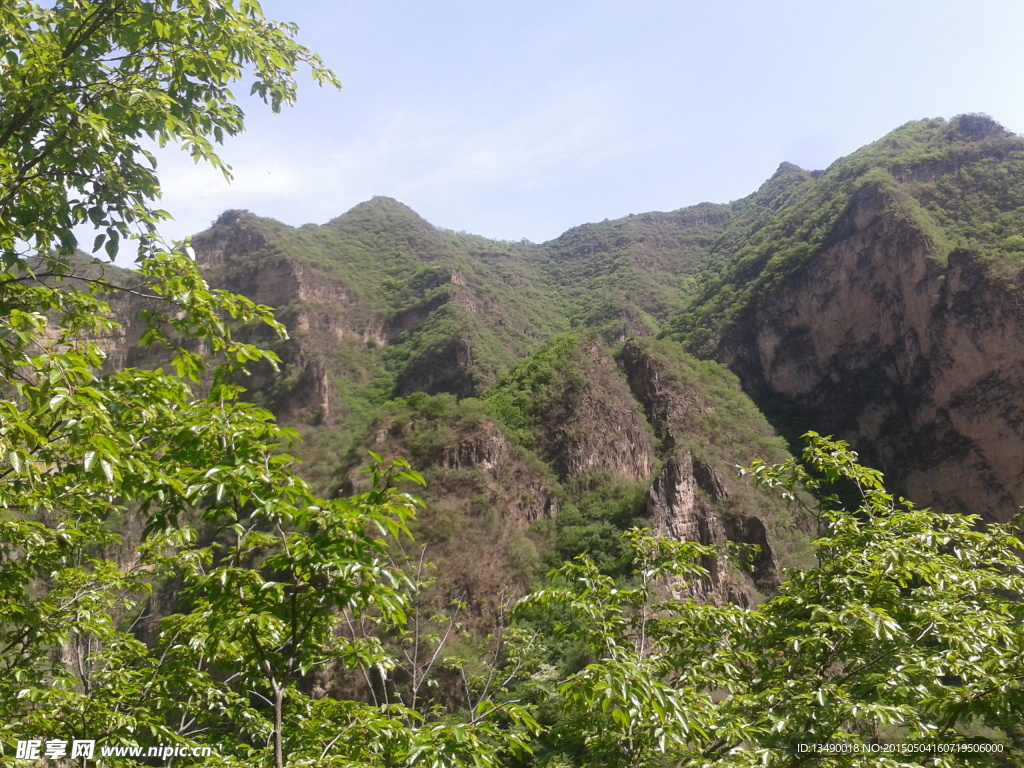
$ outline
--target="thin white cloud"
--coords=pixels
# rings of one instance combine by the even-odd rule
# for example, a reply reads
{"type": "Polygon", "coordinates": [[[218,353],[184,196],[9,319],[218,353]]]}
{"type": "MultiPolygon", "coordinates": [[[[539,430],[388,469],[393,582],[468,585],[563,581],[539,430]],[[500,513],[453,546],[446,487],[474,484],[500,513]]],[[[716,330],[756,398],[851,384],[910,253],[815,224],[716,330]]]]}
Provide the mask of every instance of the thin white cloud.
{"type": "Polygon", "coordinates": [[[177,219],[168,229],[176,239],[204,227],[225,208],[244,208],[280,218],[291,224],[327,220],[376,193],[411,200],[428,198],[465,199],[513,187],[526,191],[538,189],[628,151],[632,142],[603,89],[591,87],[560,92],[520,113],[500,114],[483,119],[469,111],[448,111],[410,104],[393,108],[371,125],[363,125],[350,137],[341,136],[328,122],[319,127],[317,140],[290,144],[269,133],[247,134],[228,146],[223,153],[234,169],[234,179],[229,187],[216,170],[196,165],[181,152],[161,152],[160,170],[164,195],[163,204],[177,219]]]}

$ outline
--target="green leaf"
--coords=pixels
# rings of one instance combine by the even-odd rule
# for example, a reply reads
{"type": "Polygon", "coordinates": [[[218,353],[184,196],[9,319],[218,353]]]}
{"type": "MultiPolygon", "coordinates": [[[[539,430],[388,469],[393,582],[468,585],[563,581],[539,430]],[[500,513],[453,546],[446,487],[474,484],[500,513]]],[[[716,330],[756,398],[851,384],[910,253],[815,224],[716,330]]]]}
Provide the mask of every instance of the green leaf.
{"type": "Polygon", "coordinates": [[[119,233],[115,230],[110,230],[108,233],[109,238],[104,245],[105,252],[112,261],[116,256],[119,250],[119,233]]]}

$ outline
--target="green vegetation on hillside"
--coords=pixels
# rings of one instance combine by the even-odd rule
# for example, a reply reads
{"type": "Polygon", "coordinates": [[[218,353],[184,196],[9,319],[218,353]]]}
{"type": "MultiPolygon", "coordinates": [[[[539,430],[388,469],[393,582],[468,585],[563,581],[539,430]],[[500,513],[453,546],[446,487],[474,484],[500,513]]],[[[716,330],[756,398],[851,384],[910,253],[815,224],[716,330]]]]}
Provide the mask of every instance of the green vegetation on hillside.
{"type": "MultiPolygon", "coordinates": [[[[663,214],[647,214],[578,228],[545,245],[499,242],[434,228],[401,203],[379,196],[320,226],[291,227],[244,212],[230,212],[195,240],[198,248],[223,251],[225,262],[217,267],[218,279],[251,284],[254,292],[272,290],[278,271],[260,281],[260,270],[292,270],[326,298],[291,301],[280,308],[285,322],[309,325],[298,337],[325,362],[340,400],[334,410],[353,415],[351,429],[332,423],[333,441],[304,426],[302,431],[313,443],[349,444],[366,423],[359,415],[393,397],[421,390],[477,396],[549,338],[570,329],[596,329],[605,340],[618,341],[635,334],[653,335],[681,307],[683,294],[692,287],[691,272],[729,217],[729,207],[706,204],[663,214]],[[302,321],[315,314],[317,323],[302,321]]],[[[275,407],[288,396],[279,383],[262,401],[275,407]]]]}
{"type": "Polygon", "coordinates": [[[650,335],[679,309],[690,276],[731,215],[729,206],[706,203],[668,213],[649,213],[573,228],[536,251],[533,258],[542,270],[557,286],[567,314],[575,327],[597,328],[608,340],[617,341],[638,334],[650,335]]]}
{"type": "Polygon", "coordinates": [[[906,218],[929,239],[935,260],[942,265],[952,249],[961,249],[991,262],[996,272],[1011,280],[1020,274],[1017,237],[1024,228],[1024,139],[1011,134],[985,115],[963,115],[948,121],[938,119],[912,122],[813,175],[787,164],[756,193],[734,204],[733,216],[717,242],[707,251],[696,274],[696,286],[687,308],[662,331],[704,356],[712,356],[723,334],[743,317],[748,310],[799,269],[835,236],[836,228],[852,201],[862,194],[880,195],[895,215],[906,218]]]}
{"type": "Polygon", "coordinates": [[[565,334],[552,339],[510,371],[484,395],[493,412],[512,432],[517,440],[530,447],[536,447],[542,436],[543,419],[562,404],[569,405],[584,383],[581,377],[582,350],[579,335],[565,334]]]}
{"type": "Polygon", "coordinates": [[[732,466],[749,463],[756,456],[771,461],[782,461],[788,454],[788,450],[750,398],[744,393],[736,376],[715,361],[701,360],[686,352],[680,345],[664,339],[642,338],[628,342],[657,364],[661,386],[669,392],[695,393],[699,400],[683,411],[683,419],[673,426],[691,448],[699,453],[721,459],[725,465],[732,466]]]}

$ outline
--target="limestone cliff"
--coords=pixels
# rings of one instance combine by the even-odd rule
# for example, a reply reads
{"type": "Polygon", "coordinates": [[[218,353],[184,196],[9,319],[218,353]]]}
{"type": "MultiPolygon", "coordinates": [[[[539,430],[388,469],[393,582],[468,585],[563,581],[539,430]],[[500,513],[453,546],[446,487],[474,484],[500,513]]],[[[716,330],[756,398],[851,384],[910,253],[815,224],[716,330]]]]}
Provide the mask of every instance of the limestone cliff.
{"type": "Polygon", "coordinates": [[[579,367],[546,413],[540,414],[543,450],[551,459],[559,476],[564,479],[595,474],[635,482],[647,481],[655,469],[656,455],[654,436],[607,349],[593,341],[580,344],[575,362],[579,367]]]}
{"type": "Polygon", "coordinates": [[[747,605],[758,600],[749,582],[726,558],[729,541],[756,547],[750,559],[753,582],[760,589],[770,591],[780,583],[780,569],[772,544],[773,537],[762,518],[754,515],[724,516],[716,505],[729,497],[724,485],[713,468],[686,452],[671,457],[648,491],[646,509],[653,535],[716,547],[723,554],[702,557],[699,564],[708,572],[706,577],[695,580],[684,588],[676,588],[677,594],[720,604],[730,602],[747,605]]]}
{"type": "Polygon", "coordinates": [[[839,434],[888,472],[908,498],[951,511],[981,513],[996,521],[1006,519],[1024,498],[1024,292],[987,278],[979,260],[964,252],[951,253],[947,268],[937,262],[934,246],[920,229],[889,206],[884,191],[868,187],[856,196],[825,247],[808,265],[755,307],[722,341],[721,356],[752,392],[781,400],[817,431],[839,434]]]}
{"type": "MultiPolygon", "coordinates": [[[[889,475],[895,490],[918,503],[953,512],[980,514],[991,520],[1007,520],[1024,501],[1024,288],[1008,255],[986,249],[982,241],[951,236],[936,225],[936,215],[920,208],[932,188],[913,185],[945,181],[960,194],[981,197],[980,182],[964,170],[991,163],[991,146],[969,146],[953,159],[902,170],[902,183],[887,177],[852,187],[819,244],[797,269],[785,270],[728,325],[718,341],[716,356],[739,376],[745,388],[772,411],[798,427],[841,436],[889,475]]],[[[1001,135],[999,145],[1016,158],[1024,157],[1024,141],[1001,135]]],[[[1024,199],[1001,192],[1001,206],[1017,212],[1024,199]]],[[[829,192],[842,202],[842,187],[829,192]]]]}
{"type": "MultiPolygon", "coordinates": [[[[791,547],[808,527],[808,522],[780,503],[774,495],[757,490],[736,478],[735,466],[749,464],[755,458],[780,461],[786,454],[756,409],[738,394],[738,383],[724,371],[700,364],[663,342],[633,339],[624,346],[620,357],[627,380],[652,423],[667,458],[661,471],[648,492],[646,509],[653,531],[673,538],[722,547],[729,541],[758,547],[751,561],[754,585],[769,590],[780,578],[779,547],[786,550],[785,565],[797,565],[801,556],[791,547]]],[[[690,591],[693,596],[719,601],[750,601],[750,584],[726,564],[725,558],[707,558],[703,564],[710,576],[690,591]]]]}

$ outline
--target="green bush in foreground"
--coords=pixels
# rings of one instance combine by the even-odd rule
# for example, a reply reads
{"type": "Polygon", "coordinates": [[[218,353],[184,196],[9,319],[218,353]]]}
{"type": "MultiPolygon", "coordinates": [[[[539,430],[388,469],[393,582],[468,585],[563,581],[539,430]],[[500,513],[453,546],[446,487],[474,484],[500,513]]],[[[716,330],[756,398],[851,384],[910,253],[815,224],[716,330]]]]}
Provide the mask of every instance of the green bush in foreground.
{"type": "Polygon", "coordinates": [[[622,587],[582,557],[553,572],[553,585],[526,598],[520,608],[526,616],[559,617],[550,635],[586,640],[592,662],[556,685],[538,688],[540,720],[549,727],[537,752],[547,765],[660,766],[932,766],[1020,764],[1019,745],[965,735],[980,732],[1007,735],[1020,734],[1024,697],[1024,581],[1016,531],[1020,521],[979,531],[977,519],[925,511],[885,492],[879,472],[860,466],[846,444],[811,434],[802,462],[754,466],[755,481],[790,492],[799,485],[821,494],[836,480],[853,484],[861,491],[859,508],[843,509],[835,496],[823,496],[816,511],[826,533],[816,543],[817,567],[792,573],[777,595],[753,610],[664,598],[666,592],[704,574],[695,561],[710,550],[694,543],[653,540],[637,532],[630,534],[638,562],[635,586],[622,587]]]}

